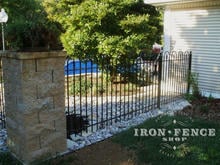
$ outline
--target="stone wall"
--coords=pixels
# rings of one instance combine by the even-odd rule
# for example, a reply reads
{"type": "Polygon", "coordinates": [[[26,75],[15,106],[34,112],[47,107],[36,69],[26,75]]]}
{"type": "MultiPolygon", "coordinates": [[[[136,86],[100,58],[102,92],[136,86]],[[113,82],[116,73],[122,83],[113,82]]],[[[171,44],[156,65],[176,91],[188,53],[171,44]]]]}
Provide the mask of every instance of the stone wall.
{"type": "Polygon", "coordinates": [[[56,155],[66,150],[66,126],[64,94],[64,70],[65,52],[60,52],[16,53],[7,52],[3,54],[3,72],[4,76],[5,98],[6,120],[6,125],[8,136],[8,146],[11,152],[19,159],[26,164],[27,164],[37,159],[44,159],[44,158],[56,155]]]}

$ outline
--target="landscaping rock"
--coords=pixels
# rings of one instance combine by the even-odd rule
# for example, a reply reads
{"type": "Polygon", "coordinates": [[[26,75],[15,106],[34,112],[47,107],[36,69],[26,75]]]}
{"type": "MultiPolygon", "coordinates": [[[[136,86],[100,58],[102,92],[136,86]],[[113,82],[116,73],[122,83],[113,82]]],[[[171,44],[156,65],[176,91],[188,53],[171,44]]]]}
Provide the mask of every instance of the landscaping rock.
{"type": "Polygon", "coordinates": [[[2,129],[1,131],[0,129],[0,152],[4,152],[8,151],[7,145],[6,144],[7,136],[6,129],[2,129]]]}

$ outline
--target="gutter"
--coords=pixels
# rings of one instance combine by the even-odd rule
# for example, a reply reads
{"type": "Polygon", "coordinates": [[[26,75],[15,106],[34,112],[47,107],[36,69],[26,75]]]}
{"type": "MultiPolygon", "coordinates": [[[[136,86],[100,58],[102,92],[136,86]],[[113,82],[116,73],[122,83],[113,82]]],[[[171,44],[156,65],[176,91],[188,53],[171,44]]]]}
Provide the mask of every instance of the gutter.
{"type": "Polygon", "coordinates": [[[155,6],[165,6],[169,5],[182,4],[188,3],[199,2],[204,2],[208,0],[144,0],[145,5],[146,4],[149,4],[155,6]]]}

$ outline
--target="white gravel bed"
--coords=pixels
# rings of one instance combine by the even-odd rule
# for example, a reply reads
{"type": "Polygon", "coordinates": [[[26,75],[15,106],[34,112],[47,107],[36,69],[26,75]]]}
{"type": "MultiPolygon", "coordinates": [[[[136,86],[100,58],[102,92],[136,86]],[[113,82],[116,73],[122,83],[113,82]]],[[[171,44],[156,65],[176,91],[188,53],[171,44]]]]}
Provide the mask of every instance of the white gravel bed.
{"type": "Polygon", "coordinates": [[[71,135],[71,139],[67,139],[67,144],[69,151],[77,150],[84,147],[92,144],[110,137],[124,130],[126,130],[133,126],[134,126],[138,125],[142,123],[146,120],[152,117],[155,117],[161,114],[165,114],[174,115],[172,114],[176,111],[182,110],[185,107],[190,105],[187,100],[181,99],[174,102],[167,104],[163,105],[160,109],[155,109],[145,113],[143,113],[131,119],[126,121],[122,121],[106,127],[103,129],[96,130],[94,133],[84,133],[81,135],[71,135]]]}

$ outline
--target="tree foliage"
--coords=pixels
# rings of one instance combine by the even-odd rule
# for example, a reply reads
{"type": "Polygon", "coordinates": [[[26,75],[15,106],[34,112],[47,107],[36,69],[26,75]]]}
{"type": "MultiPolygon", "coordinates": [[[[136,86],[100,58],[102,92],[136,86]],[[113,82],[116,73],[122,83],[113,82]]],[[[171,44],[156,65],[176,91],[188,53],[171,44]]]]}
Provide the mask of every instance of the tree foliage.
{"type": "Polygon", "coordinates": [[[9,0],[5,1],[2,1],[0,7],[4,8],[9,16],[9,18],[5,28],[6,36],[5,38],[7,46],[7,49],[16,50],[23,50],[27,48],[45,47],[47,48],[56,47],[60,45],[59,37],[61,32],[61,28],[59,24],[52,21],[47,18],[47,14],[44,9],[41,3],[41,0],[9,0]]]}
{"type": "Polygon", "coordinates": [[[139,52],[144,49],[147,50],[151,50],[153,42],[160,42],[162,29],[160,12],[153,7],[144,3],[140,0],[125,0],[121,1],[115,0],[44,0],[43,3],[49,19],[60,23],[65,31],[62,33],[61,38],[63,45],[69,55],[79,58],[83,58],[90,57],[98,59],[103,56],[108,58],[115,59],[120,57],[125,58],[135,58],[139,52]]]}

